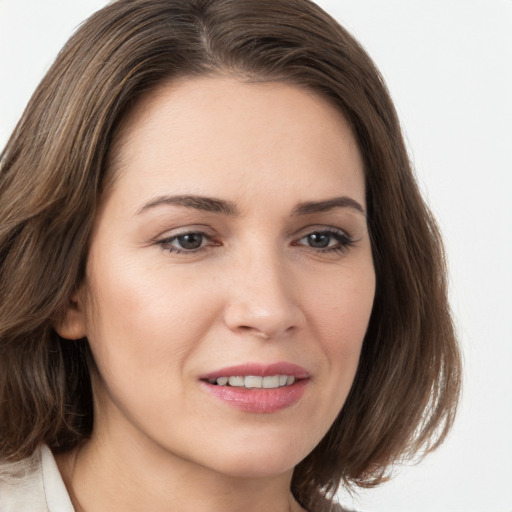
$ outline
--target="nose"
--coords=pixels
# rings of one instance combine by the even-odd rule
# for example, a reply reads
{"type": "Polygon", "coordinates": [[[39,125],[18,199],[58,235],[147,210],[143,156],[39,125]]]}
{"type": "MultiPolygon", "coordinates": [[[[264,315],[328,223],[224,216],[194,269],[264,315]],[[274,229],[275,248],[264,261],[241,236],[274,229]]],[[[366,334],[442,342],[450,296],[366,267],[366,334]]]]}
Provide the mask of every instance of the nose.
{"type": "Polygon", "coordinates": [[[229,298],[224,311],[225,323],[229,329],[239,334],[247,334],[264,339],[277,338],[290,335],[302,327],[305,317],[298,298],[297,289],[297,283],[292,271],[277,257],[270,254],[260,255],[252,255],[230,270],[233,277],[230,281],[229,298]]]}

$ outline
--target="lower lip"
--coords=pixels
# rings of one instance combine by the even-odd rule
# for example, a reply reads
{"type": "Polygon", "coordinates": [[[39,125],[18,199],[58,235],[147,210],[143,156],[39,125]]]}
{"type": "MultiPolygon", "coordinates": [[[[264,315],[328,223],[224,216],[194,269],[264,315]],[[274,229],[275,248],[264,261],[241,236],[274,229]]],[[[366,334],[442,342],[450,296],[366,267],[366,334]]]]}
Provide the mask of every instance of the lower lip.
{"type": "Polygon", "coordinates": [[[245,412],[264,414],[274,413],[290,407],[299,401],[305,391],[309,379],[302,379],[289,386],[268,389],[258,388],[249,389],[241,387],[236,387],[213,385],[203,380],[202,384],[207,391],[227,404],[245,412]]]}

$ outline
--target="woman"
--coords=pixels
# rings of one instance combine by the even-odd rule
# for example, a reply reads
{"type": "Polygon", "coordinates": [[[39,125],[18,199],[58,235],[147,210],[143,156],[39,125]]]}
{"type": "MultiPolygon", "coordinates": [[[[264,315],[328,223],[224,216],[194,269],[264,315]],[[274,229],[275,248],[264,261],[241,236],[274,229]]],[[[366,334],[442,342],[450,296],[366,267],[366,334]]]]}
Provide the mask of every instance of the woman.
{"type": "Polygon", "coordinates": [[[442,247],[437,228],[415,185],[392,103],[373,63],[352,37],[324,12],[307,0],[161,0],[126,0],[113,3],[92,16],[69,41],[38,88],[3,153],[0,177],[1,444],[0,510],[100,511],[104,510],[319,511],[335,509],[330,499],[339,486],[374,486],[383,481],[394,461],[431,451],[443,440],[453,421],[460,382],[460,363],[447,303],[442,247]]]}

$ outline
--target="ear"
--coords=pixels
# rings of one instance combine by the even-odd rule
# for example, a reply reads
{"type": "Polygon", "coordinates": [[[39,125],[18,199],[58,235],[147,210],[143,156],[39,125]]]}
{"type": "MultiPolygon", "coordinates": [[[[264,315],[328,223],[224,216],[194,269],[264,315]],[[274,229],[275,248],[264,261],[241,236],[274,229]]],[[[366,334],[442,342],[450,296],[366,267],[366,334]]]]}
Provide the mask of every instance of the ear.
{"type": "Polygon", "coordinates": [[[64,312],[59,318],[54,320],[53,325],[57,333],[63,338],[71,340],[77,340],[86,337],[86,326],[84,308],[84,303],[82,297],[83,291],[79,290],[73,294],[64,312]]]}

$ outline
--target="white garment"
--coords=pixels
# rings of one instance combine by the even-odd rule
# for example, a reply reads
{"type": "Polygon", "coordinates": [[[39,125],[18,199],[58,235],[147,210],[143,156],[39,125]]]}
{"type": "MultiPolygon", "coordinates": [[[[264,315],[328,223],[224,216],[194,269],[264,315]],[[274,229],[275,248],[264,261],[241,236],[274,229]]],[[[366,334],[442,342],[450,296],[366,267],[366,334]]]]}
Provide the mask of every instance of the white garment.
{"type": "Polygon", "coordinates": [[[0,512],[75,512],[52,453],[47,446],[41,445],[30,458],[14,463],[0,463],[0,512]]]}

